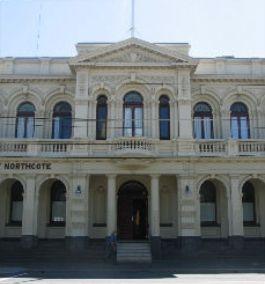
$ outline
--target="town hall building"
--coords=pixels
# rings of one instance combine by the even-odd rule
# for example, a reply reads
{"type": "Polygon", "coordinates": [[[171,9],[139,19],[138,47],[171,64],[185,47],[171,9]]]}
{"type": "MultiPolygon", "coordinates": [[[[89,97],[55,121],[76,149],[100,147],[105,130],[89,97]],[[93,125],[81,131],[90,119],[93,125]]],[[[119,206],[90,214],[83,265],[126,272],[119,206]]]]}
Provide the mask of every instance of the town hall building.
{"type": "Polygon", "coordinates": [[[0,58],[0,240],[17,239],[25,249],[37,246],[41,240],[61,240],[72,248],[81,246],[95,240],[104,240],[113,234],[117,235],[117,241],[144,241],[151,246],[153,255],[159,255],[167,242],[175,243],[179,250],[199,248],[202,242],[225,240],[230,248],[244,247],[252,240],[264,242],[265,234],[265,59],[224,57],[210,58],[193,58],[189,56],[190,45],[183,43],[150,43],[133,37],[117,43],[77,43],[77,56],[69,58],[12,58],[0,58]]]}

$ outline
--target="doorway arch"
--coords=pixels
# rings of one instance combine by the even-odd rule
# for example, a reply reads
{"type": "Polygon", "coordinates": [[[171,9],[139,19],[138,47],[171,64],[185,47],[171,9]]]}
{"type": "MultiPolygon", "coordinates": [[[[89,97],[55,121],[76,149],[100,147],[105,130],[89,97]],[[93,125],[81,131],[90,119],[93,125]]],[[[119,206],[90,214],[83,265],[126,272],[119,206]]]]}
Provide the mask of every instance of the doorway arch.
{"type": "Polygon", "coordinates": [[[119,239],[124,240],[142,240],[148,238],[148,192],[145,186],[141,183],[137,181],[130,181],[123,184],[120,188],[118,192],[118,216],[117,220],[118,230],[118,235],[119,239]]]}

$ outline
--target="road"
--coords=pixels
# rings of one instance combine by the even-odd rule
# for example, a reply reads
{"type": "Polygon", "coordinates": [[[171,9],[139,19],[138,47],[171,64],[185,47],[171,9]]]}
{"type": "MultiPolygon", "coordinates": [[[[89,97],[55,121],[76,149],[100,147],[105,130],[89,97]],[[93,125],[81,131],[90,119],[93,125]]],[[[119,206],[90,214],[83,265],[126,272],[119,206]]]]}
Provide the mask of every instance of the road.
{"type": "Polygon", "coordinates": [[[265,284],[265,273],[243,273],[199,274],[176,274],[165,271],[151,271],[139,270],[135,271],[129,270],[127,271],[123,269],[121,272],[117,270],[113,271],[110,270],[82,272],[70,271],[36,272],[25,272],[15,273],[2,278],[0,278],[0,283],[15,284],[25,283],[58,284],[66,283],[73,284],[81,284],[85,283],[94,284],[120,284],[127,283],[125,284],[144,283],[157,284],[164,283],[189,284],[225,284],[229,283],[234,284],[240,283],[247,284],[265,284]]]}

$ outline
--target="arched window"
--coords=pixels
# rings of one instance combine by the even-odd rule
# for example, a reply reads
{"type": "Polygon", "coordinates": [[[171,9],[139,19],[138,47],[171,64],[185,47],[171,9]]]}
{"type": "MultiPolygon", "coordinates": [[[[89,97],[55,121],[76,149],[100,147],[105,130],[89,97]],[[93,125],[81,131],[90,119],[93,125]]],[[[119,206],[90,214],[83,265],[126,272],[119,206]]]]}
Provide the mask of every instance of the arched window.
{"type": "Polygon", "coordinates": [[[208,104],[204,102],[200,102],[195,105],[194,110],[193,118],[194,120],[194,138],[201,139],[213,139],[214,135],[213,134],[213,117],[212,110],[209,104],[208,104]]]}
{"type": "Polygon", "coordinates": [[[235,139],[246,139],[250,138],[249,120],[249,116],[247,106],[243,103],[239,102],[235,102],[231,107],[230,110],[230,121],[231,133],[231,137],[235,139]]]}
{"type": "Polygon", "coordinates": [[[57,139],[66,139],[71,138],[72,132],[72,109],[70,104],[66,102],[60,102],[55,105],[53,112],[53,125],[52,138],[57,139]]]}
{"type": "Polygon", "coordinates": [[[251,182],[246,182],[243,187],[242,189],[242,193],[243,213],[243,221],[245,225],[252,224],[256,222],[255,205],[255,191],[254,187],[251,182]]]}
{"type": "Polygon", "coordinates": [[[216,214],[216,188],[214,184],[210,181],[205,181],[202,185],[200,191],[200,212],[201,224],[206,226],[208,225],[215,224],[217,223],[216,214]]]}
{"type": "Polygon", "coordinates": [[[35,108],[33,104],[28,102],[23,102],[25,103],[20,104],[17,110],[16,127],[16,135],[14,135],[18,138],[31,138],[34,136],[35,126],[35,108]]]}
{"type": "Polygon", "coordinates": [[[102,95],[98,97],[97,102],[97,111],[96,116],[97,114],[96,123],[96,139],[101,140],[105,140],[107,136],[107,115],[108,111],[107,102],[107,98],[103,95],[102,95]]]}
{"type": "Polygon", "coordinates": [[[18,181],[17,181],[15,182],[14,182],[11,188],[10,208],[10,223],[21,225],[22,224],[23,204],[23,188],[22,184],[18,181]]]}
{"type": "Polygon", "coordinates": [[[142,97],[139,93],[135,92],[131,92],[124,96],[124,136],[126,136],[133,137],[138,136],[138,137],[143,135],[143,102],[142,97]]]}
{"type": "Polygon", "coordinates": [[[50,220],[51,224],[58,225],[60,226],[65,225],[66,211],[66,189],[64,184],[60,181],[55,181],[52,186],[51,191],[51,213],[50,220]]]}
{"type": "Polygon", "coordinates": [[[160,139],[163,140],[169,140],[170,138],[170,112],[169,99],[167,96],[163,95],[162,95],[159,100],[159,121],[160,135],[160,139]]]}

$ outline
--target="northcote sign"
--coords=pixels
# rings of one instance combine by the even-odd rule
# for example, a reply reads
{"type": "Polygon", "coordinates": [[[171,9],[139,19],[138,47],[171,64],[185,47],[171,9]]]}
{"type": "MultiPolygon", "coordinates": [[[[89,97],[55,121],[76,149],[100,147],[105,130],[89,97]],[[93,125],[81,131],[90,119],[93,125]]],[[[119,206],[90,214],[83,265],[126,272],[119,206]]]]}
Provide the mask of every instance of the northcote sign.
{"type": "Polygon", "coordinates": [[[51,170],[51,163],[43,162],[37,163],[39,162],[3,162],[5,163],[0,163],[0,168],[4,170],[51,170]]]}

